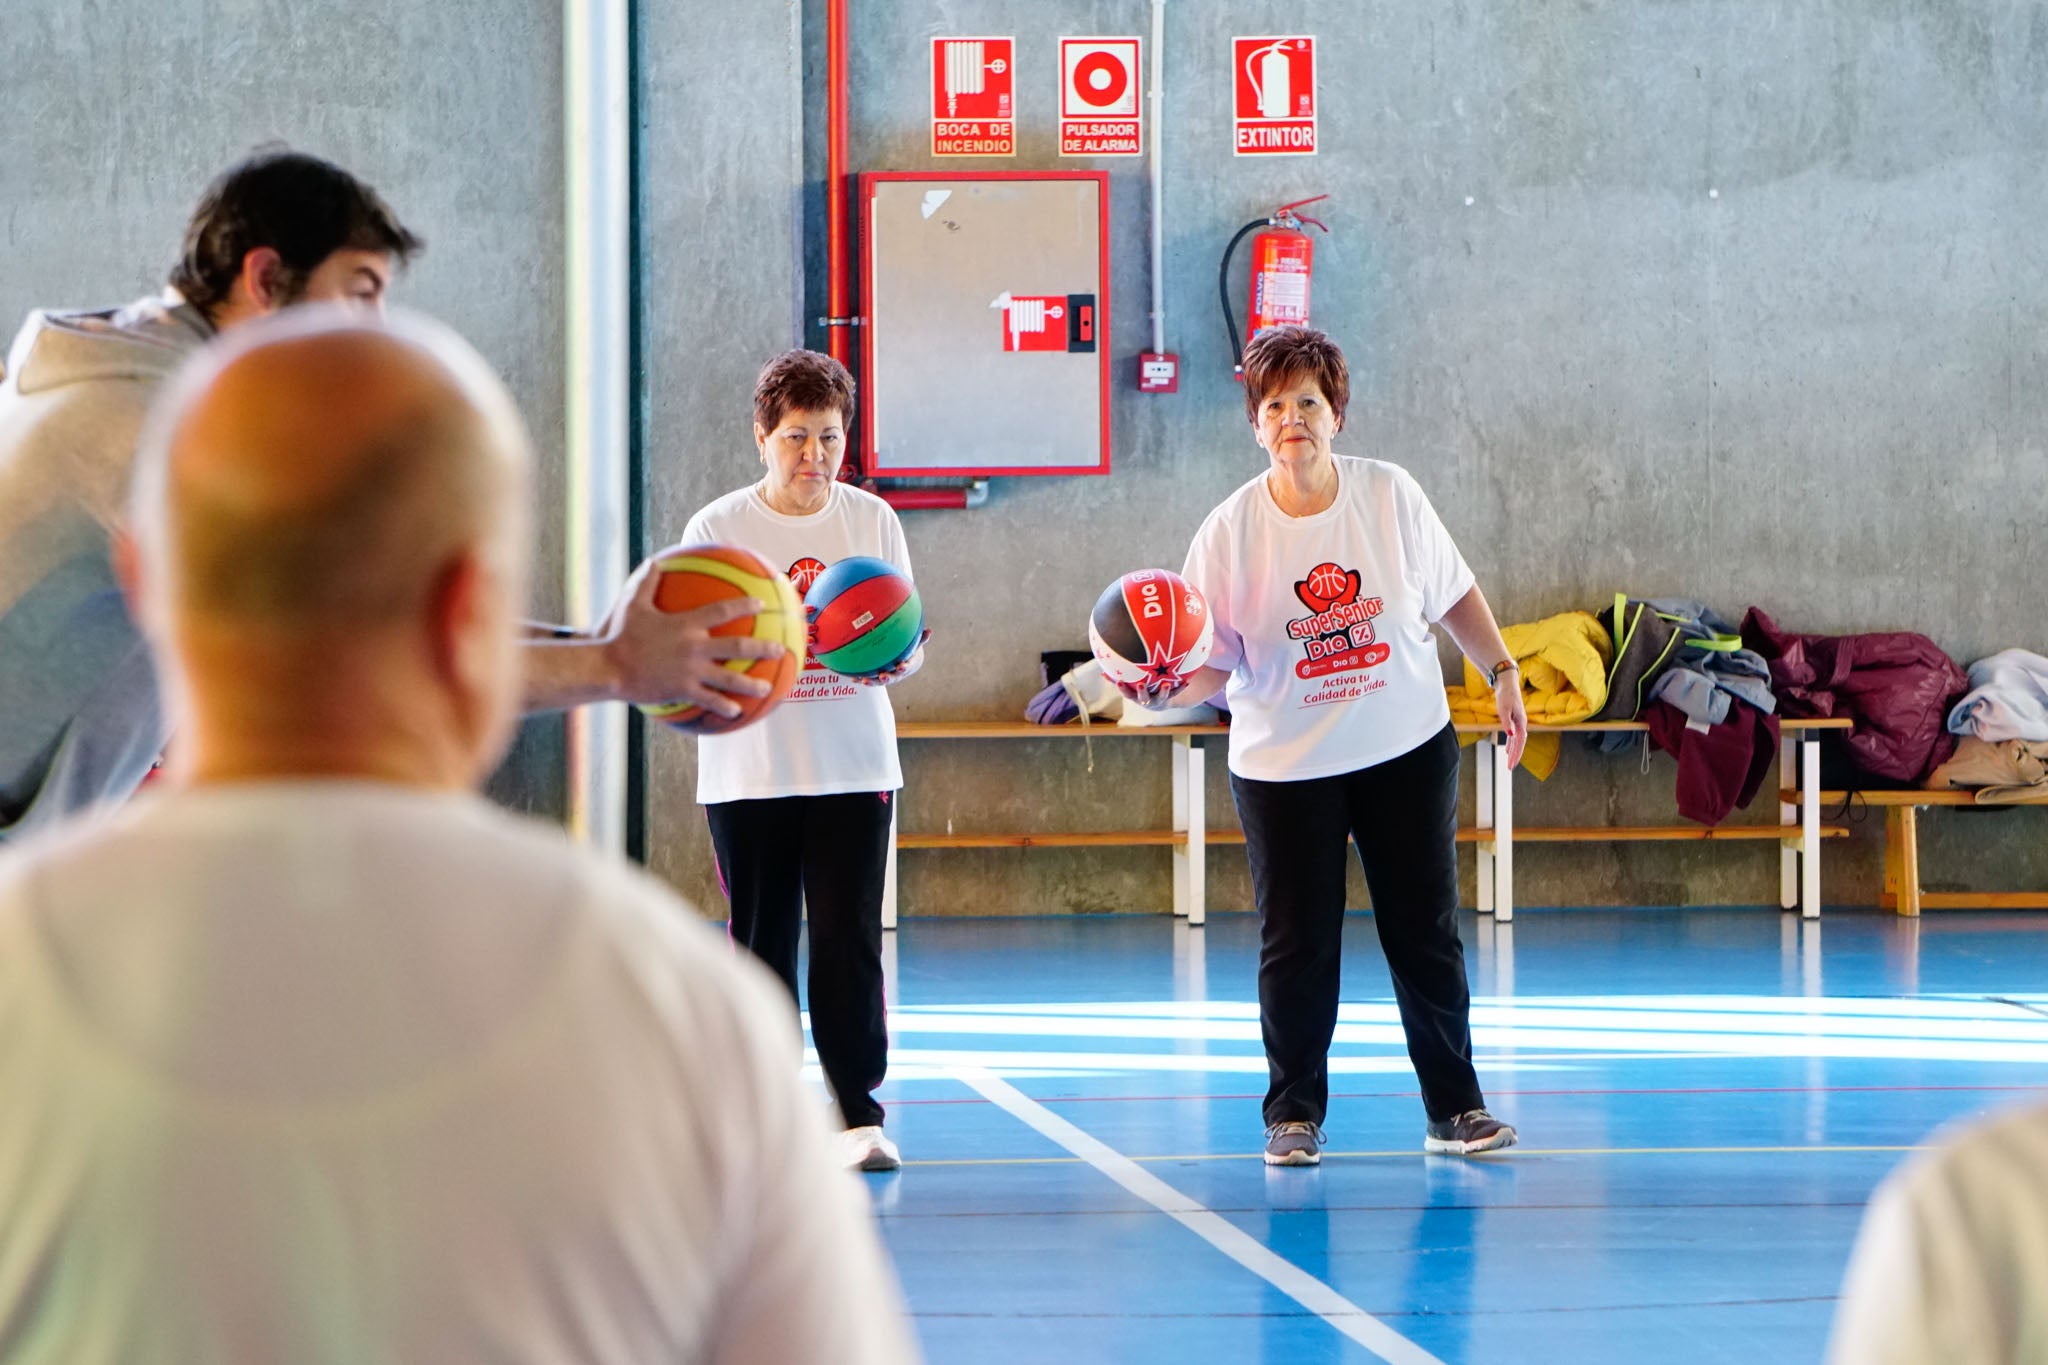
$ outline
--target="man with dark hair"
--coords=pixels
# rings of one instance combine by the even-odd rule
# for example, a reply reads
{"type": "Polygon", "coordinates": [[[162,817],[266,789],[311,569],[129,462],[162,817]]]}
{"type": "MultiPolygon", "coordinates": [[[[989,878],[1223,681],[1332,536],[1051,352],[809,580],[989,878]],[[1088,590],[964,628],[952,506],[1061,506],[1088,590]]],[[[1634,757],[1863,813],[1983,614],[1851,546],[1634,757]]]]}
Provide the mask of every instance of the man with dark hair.
{"type": "MultiPolygon", "coordinates": [[[[168,738],[152,665],[109,568],[109,536],[121,513],[143,414],[167,375],[208,338],[298,302],[339,302],[379,311],[391,279],[423,245],[369,186],[338,165],[304,154],[271,147],[233,166],[208,187],[192,219],[168,289],[120,309],[82,313],[31,312],[0,371],[0,842],[59,816],[133,793],[168,738]]],[[[687,699],[729,716],[738,710],[727,694],[764,695],[768,684],[723,666],[726,659],[769,657],[781,650],[774,642],[709,634],[760,605],[728,601],[690,613],[666,616],[653,605],[656,576],[644,564],[622,591],[605,624],[591,634],[532,640],[524,660],[526,706],[538,711],[604,700],[653,701],[687,699]]]]}
{"type": "Polygon", "coordinates": [[[235,311],[334,295],[374,304],[383,293],[392,259],[404,265],[425,246],[372,189],[333,163],[287,150],[260,152],[222,174],[205,192],[187,230],[181,257],[170,276],[170,286],[217,328],[233,324],[235,311]]]}

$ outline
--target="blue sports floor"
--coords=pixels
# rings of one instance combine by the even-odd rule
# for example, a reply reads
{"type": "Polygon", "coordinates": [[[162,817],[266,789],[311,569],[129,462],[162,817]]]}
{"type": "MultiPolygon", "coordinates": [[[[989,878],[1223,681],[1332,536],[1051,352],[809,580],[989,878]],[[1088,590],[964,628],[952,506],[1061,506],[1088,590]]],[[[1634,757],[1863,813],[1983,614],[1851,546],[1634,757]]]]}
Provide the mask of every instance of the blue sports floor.
{"type": "Polygon", "coordinates": [[[2048,1091],[2048,996],[2039,992],[2046,920],[1984,913],[1899,918],[1837,911],[1816,924],[1766,909],[1531,912],[1509,926],[1464,920],[1479,1067],[1493,1110],[1520,1126],[1523,1145],[1492,1158],[1424,1157],[1421,1114],[1369,914],[1350,917],[1326,1159],[1320,1169],[1267,1170],[1258,1158],[1264,1073],[1254,1004],[1255,922],[1223,914],[1196,931],[1162,917],[909,921],[891,939],[893,1053],[888,1124],[907,1160],[901,1173],[866,1177],[929,1359],[937,1365],[1261,1362],[1797,1362],[1818,1360],[1860,1208],[1880,1176],[1944,1122],[2048,1091]]]}

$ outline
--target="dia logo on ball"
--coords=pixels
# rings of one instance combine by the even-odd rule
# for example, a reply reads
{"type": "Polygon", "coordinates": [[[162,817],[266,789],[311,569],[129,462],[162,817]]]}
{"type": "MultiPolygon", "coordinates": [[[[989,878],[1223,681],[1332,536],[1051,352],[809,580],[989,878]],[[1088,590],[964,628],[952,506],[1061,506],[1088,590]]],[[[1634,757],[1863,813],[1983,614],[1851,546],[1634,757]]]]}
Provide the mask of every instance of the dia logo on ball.
{"type": "Polygon", "coordinates": [[[739,715],[728,720],[687,701],[640,705],[641,712],[685,732],[711,734],[737,729],[763,716],[789,694],[802,668],[806,635],[803,607],[789,579],[746,549],[726,545],[675,546],[657,557],[656,608],[669,613],[687,612],[722,600],[751,597],[768,604],[764,611],[712,628],[715,636],[748,636],[779,641],[786,651],[780,659],[727,660],[724,667],[769,681],[772,690],[766,698],[726,694],[742,708],[739,715]]]}
{"type": "Polygon", "coordinates": [[[1208,658],[1213,642],[1213,622],[1202,594],[1178,575],[1164,570],[1141,570],[1123,575],[1103,592],[1090,615],[1090,645],[1107,678],[1114,682],[1155,692],[1177,691],[1208,658]]]}

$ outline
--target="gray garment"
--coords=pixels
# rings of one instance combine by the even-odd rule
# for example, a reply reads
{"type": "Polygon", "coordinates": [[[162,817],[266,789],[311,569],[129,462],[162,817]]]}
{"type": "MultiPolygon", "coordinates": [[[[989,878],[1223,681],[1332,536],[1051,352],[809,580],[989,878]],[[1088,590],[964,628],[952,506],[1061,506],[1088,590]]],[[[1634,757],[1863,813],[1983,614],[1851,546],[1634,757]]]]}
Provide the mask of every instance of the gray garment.
{"type": "Polygon", "coordinates": [[[137,440],[148,405],[166,376],[212,334],[203,316],[172,293],[101,313],[30,313],[10,351],[0,386],[0,842],[61,816],[133,793],[162,749],[168,731],[149,655],[122,599],[110,565],[111,532],[122,514],[137,440]]]}
{"type": "Polygon", "coordinates": [[[1701,647],[1690,642],[1717,637],[1732,640],[1736,633],[1733,627],[1701,602],[1688,599],[1651,599],[1652,608],[1674,620],[1682,640],[1670,666],[1651,688],[1650,699],[1668,702],[1690,719],[1710,725],[1726,721],[1733,697],[1766,714],[1775,712],[1775,697],[1771,690],[1768,664],[1755,652],[1745,649],[1722,651],[1701,647]]]}
{"type": "Polygon", "coordinates": [[[1952,708],[1947,721],[1948,731],[1994,743],[2012,740],[2035,742],[2048,740],[2048,658],[2020,649],[2009,649],[1972,663],[1966,671],[1971,690],[1952,708]]]}

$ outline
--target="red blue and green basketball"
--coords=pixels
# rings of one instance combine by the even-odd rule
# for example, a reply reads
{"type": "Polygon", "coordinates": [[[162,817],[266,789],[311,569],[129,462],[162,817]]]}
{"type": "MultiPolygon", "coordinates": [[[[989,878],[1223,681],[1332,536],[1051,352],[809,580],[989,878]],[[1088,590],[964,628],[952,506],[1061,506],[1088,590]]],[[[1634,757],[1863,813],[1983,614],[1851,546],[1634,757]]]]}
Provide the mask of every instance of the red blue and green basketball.
{"type": "Polygon", "coordinates": [[[687,612],[721,600],[752,597],[767,604],[766,610],[713,628],[712,635],[779,640],[786,652],[778,659],[726,661],[725,667],[769,681],[772,690],[766,698],[727,694],[741,709],[734,718],[721,717],[688,701],[641,705],[642,712],[677,729],[698,734],[722,733],[746,725],[774,708],[791,690],[804,664],[805,631],[803,606],[789,578],[746,549],[727,545],[691,545],[672,547],[658,556],[654,604],[665,613],[687,612]]]}
{"type": "Polygon", "coordinates": [[[811,656],[822,666],[846,676],[869,677],[884,673],[905,661],[918,645],[924,629],[920,598],[908,575],[880,558],[856,556],[838,561],[819,574],[803,597],[811,629],[811,656]]]}

